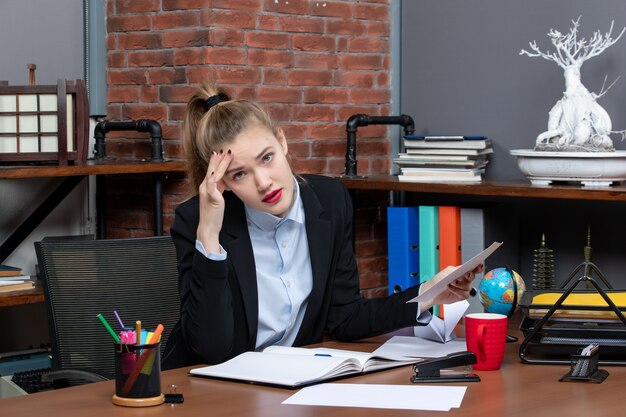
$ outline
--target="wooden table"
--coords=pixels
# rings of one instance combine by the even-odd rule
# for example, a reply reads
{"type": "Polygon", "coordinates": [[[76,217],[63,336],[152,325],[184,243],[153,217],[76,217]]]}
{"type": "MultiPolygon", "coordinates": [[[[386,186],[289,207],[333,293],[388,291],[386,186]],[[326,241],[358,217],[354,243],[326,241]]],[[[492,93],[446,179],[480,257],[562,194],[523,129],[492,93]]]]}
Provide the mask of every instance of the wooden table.
{"type": "MultiPolygon", "coordinates": [[[[29,416],[44,412],[46,417],[101,416],[105,417],[126,416],[209,416],[286,417],[411,416],[430,416],[434,415],[487,417],[542,416],[620,416],[623,411],[623,390],[626,383],[626,367],[602,367],[611,373],[602,384],[574,382],[558,382],[559,378],[569,370],[569,366],[525,365],[521,363],[517,354],[519,342],[507,345],[507,353],[500,371],[474,371],[481,376],[482,382],[465,384],[468,388],[460,408],[444,413],[380,409],[284,405],[280,403],[297,391],[293,390],[187,376],[190,367],[162,372],[162,387],[166,393],[170,384],[176,384],[177,392],[184,393],[185,403],[176,406],[164,405],[141,409],[119,407],[110,403],[115,386],[112,381],[0,400],[0,416],[29,416]]],[[[343,379],[337,383],[389,384],[410,385],[411,368],[407,366],[366,375],[343,379]]],[[[355,343],[326,342],[322,345],[328,347],[367,351],[373,351],[386,337],[378,337],[355,343]]]]}

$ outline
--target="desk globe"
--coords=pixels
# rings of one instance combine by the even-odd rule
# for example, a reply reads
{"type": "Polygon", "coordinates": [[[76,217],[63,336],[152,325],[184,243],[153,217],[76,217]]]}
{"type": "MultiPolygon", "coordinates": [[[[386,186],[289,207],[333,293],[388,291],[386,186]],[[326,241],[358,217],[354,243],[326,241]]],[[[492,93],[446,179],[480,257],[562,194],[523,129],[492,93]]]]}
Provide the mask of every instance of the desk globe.
{"type": "Polygon", "coordinates": [[[479,285],[478,292],[480,301],[484,308],[485,312],[492,313],[502,314],[510,317],[517,307],[517,305],[526,289],[525,283],[522,278],[518,273],[507,267],[500,267],[488,271],[484,276],[479,285]],[[517,288],[517,298],[515,295],[514,288],[517,288]],[[515,281],[511,277],[515,276],[515,281]]]}

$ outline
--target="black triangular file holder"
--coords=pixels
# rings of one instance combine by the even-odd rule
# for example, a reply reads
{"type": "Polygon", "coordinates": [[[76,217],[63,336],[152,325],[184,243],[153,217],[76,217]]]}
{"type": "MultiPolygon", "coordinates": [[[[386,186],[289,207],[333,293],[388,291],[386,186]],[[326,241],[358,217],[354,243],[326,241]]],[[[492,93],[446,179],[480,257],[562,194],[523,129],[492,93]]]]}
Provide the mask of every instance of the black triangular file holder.
{"type": "MultiPolygon", "coordinates": [[[[582,283],[589,283],[595,290],[606,302],[607,306],[595,307],[597,306],[566,306],[565,309],[572,310],[606,310],[607,307],[615,313],[624,326],[623,331],[621,335],[624,341],[624,353],[626,353],[626,318],[622,312],[608,296],[591,275],[591,272],[595,272],[607,287],[607,289],[612,289],[612,287],[597,267],[596,265],[589,261],[585,261],[578,265],[566,280],[561,287],[562,288],[570,284],[565,290],[558,300],[550,307],[548,311],[537,323],[533,323],[525,335],[524,339],[519,348],[519,354],[520,358],[524,363],[533,364],[569,364],[571,360],[568,354],[567,358],[559,359],[533,359],[528,356],[528,348],[535,338],[555,312],[561,308],[563,303],[572,291],[582,283]],[[577,273],[584,268],[584,274],[570,283],[577,273]]],[[[622,354],[625,359],[607,360],[599,360],[598,365],[626,365],[626,356],[622,354]]],[[[581,327],[580,331],[584,333],[586,329],[581,327]]],[[[582,344],[587,344],[590,342],[582,342],[582,344]]]]}

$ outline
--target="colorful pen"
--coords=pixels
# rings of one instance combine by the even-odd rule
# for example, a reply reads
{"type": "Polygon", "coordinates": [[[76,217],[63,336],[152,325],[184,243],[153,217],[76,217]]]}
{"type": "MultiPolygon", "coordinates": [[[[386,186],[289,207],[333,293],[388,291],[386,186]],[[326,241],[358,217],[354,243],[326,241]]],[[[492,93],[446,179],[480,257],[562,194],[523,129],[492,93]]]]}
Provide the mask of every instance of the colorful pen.
{"type": "Polygon", "coordinates": [[[103,325],[113,338],[116,343],[120,343],[120,340],[117,334],[116,334],[108,323],[102,315],[103,314],[98,314],[97,317],[101,322],[103,325]]]}
{"type": "Polygon", "coordinates": [[[119,315],[118,315],[117,311],[114,310],[113,312],[116,318],[122,329],[126,328],[125,327],[119,315]]]}
{"type": "Polygon", "coordinates": [[[137,320],[136,323],[136,344],[139,345],[141,344],[141,337],[140,339],[141,331],[141,320],[137,320]]]}

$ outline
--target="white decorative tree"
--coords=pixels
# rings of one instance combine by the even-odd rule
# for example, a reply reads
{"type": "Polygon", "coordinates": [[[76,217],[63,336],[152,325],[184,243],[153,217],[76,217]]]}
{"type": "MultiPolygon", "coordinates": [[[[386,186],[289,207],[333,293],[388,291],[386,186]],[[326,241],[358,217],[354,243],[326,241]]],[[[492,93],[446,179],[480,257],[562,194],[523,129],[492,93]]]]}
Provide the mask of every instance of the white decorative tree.
{"type": "Polygon", "coordinates": [[[551,28],[548,35],[557,52],[541,52],[535,41],[529,43],[532,52],[521,49],[520,55],[527,55],[531,57],[540,57],[554,62],[564,70],[565,84],[566,89],[562,97],[553,107],[549,113],[548,130],[537,136],[535,150],[546,151],[614,151],[613,143],[609,136],[612,133],[621,133],[624,137],[624,131],[612,132],[612,125],[610,117],[603,107],[598,104],[596,99],[602,97],[612,85],[605,90],[603,85],[601,92],[597,94],[591,92],[582,84],[580,70],[583,63],[587,60],[598,55],[619,40],[626,29],[625,27],[617,37],[612,38],[613,21],[608,32],[602,34],[598,29],[589,40],[583,39],[577,40],[580,17],[576,20],[572,20],[573,26],[565,35],[551,28]]]}

